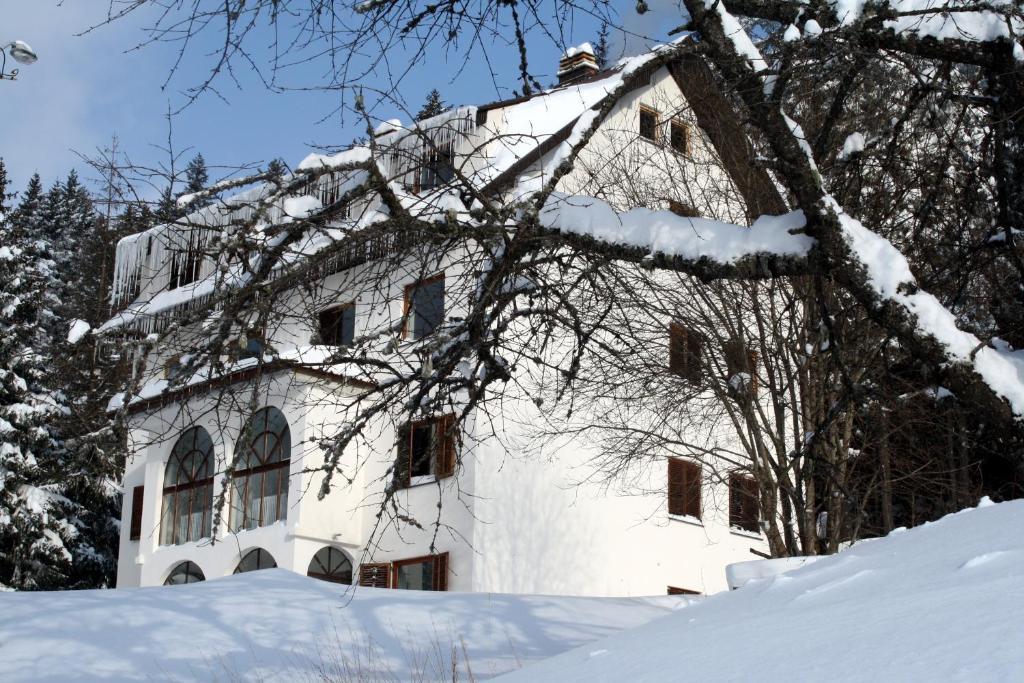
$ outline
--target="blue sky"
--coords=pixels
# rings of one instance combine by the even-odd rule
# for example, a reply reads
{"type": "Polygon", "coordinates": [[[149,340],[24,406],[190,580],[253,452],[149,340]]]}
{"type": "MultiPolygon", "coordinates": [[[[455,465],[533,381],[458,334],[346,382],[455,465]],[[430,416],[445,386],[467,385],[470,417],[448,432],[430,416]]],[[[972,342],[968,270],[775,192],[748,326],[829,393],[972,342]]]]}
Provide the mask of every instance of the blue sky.
{"type": "MultiPolygon", "coordinates": [[[[91,155],[117,135],[120,147],[134,163],[147,166],[167,165],[168,109],[177,110],[187,101],[185,91],[203,81],[208,56],[216,47],[212,40],[195,46],[179,72],[167,80],[178,51],[175,45],[152,45],[134,51],[150,18],[142,14],[80,35],[104,19],[108,4],[105,0],[1,0],[3,24],[0,41],[25,40],[40,54],[38,63],[22,67],[17,82],[0,81],[0,100],[4,110],[0,134],[0,151],[18,190],[33,172],[39,172],[48,185],[74,167],[87,177],[93,176],[75,153],[91,155]]],[[[269,92],[250,70],[237,70],[239,85],[222,78],[217,82],[221,97],[209,93],[172,117],[174,149],[184,152],[180,165],[200,151],[211,166],[235,167],[280,157],[294,164],[315,147],[344,145],[362,132],[363,123],[338,114],[339,94],[303,91],[269,92]]],[[[488,40],[486,62],[478,52],[468,63],[439,46],[417,62],[400,84],[400,93],[410,111],[416,111],[430,88],[438,88],[448,103],[480,103],[512,95],[518,66],[514,47],[488,40]]],[[[550,38],[531,40],[531,69],[544,85],[553,81],[560,49],[550,38]]],[[[595,38],[597,22],[581,14],[555,40],[571,45],[595,38]]],[[[321,82],[327,64],[317,61],[292,68],[282,80],[292,86],[321,82]]],[[[634,26],[661,39],[670,27],[653,12],[634,26]]],[[[372,113],[382,119],[396,116],[408,120],[394,104],[383,104],[372,113]]],[[[365,79],[368,86],[384,82],[379,77],[365,79]]],[[[211,181],[224,173],[214,169],[211,181]]],[[[626,22],[636,22],[626,9],[626,22]]],[[[256,36],[266,45],[270,36],[256,36]]]]}

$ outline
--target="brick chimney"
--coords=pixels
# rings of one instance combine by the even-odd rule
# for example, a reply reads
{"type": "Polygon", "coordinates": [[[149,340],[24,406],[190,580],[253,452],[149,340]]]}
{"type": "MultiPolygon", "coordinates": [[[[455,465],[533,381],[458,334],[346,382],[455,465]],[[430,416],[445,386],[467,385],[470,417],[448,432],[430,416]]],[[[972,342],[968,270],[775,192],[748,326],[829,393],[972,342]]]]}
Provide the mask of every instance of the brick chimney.
{"type": "Polygon", "coordinates": [[[581,80],[598,73],[599,69],[593,48],[589,42],[567,50],[560,60],[558,72],[559,84],[567,84],[581,80]]]}

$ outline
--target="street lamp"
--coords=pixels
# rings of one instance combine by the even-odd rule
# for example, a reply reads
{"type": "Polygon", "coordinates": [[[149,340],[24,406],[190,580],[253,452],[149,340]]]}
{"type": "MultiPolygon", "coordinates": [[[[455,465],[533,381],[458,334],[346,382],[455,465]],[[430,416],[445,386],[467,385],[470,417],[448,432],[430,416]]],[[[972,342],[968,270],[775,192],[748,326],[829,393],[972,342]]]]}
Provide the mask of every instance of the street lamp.
{"type": "Polygon", "coordinates": [[[15,80],[18,74],[18,69],[12,69],[11,73],[6,73],[6,57],[8,52],[15,61],[21,64],[30,65],[37,61],[37,55],[28,44],[22,41],[18,40],[9,43],[0,48],[0,57],[2,57],[2,61],[0,61],[0,80],[4,79],[15,80]]]}

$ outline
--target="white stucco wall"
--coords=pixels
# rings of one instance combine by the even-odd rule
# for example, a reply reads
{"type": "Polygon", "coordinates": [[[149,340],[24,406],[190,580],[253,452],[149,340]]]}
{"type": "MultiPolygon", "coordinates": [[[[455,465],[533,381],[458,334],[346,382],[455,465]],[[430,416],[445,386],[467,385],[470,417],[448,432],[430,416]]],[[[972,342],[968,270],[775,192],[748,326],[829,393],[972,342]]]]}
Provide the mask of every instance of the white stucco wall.
{"type": "MultiPolygon", "coordinates": [[[[708,476],[702,488],[703,520],[673,519],[667,513],[665,454],[653,453],[624,480],[610,483],[593,479],[588,464],[598,447],[581,439],[554,439],[537,453],[516,450],[513,444],[530,439],[531,405],[509,408],[496,425],[480,414],[469,419],[457,476],[403,490],[394,499],[400,513],[418,524],[380,523],[377,513],[395,451],[395,419],[386,415],[345,453],[329,494],[321,501],[318,496],[323,474],[314,471],[324,460],[318,442],[331,436],[345,419],[352,387],[282,371],[261,384],[258,407],[273,405],[285,412],[292,433],[288,519],[268,527],[231,534],[222,526],[213,531],[215,541],[159,546],[160,495],[165,465],[177,434],[192,425],[204,426],[214,439],[217,462],[214,490],[219,493],[253,388],[247,383],[188,398],[131,420],[133,449],[124,477],[125,495],[118,586],[159,585],[179,562],[191,559],[210,578],[231,573],[244,553],[258,546],[268,551],[281,567],[305,573],[313,553],[328,544],[345,551],[356,566],[362,561],[391,561],[440,552],[450,553],[449,590],[606,595],[661,594],[668,585],[707,593],[725,589],[725,564],[754,558],[749,548],[766,549],[761,537],[728,529],[726,485],[708,476]],[[128,540],[132,487],[146,484],[142,540],[128,540]],[[498,426],[501,439],[489,435],[498,426]]],[[[624,209],[654,197],[687,202],[706,215],[742,221],[734,192],[666,69],[618,103],[578,166],[559,186],[564,191],[598,194],[624,209]],[[662,125],[675,116],[691,123],[692,147],[689,157],[637,138],[637,107],[642,103],[663,113],[662,125]],[[622,192],[609,189],[623,184],[622,162],[641,169],[622,192]]],[[[404,287],[424,276],[446,273],[446,316],[459,317],[476,279],[461,272],[464,251],[366,264],[282,294],[274,305],[281,319],[267,335],[277,353],[311,344],[317,312],[333,304],[356,302],[356,336],[380,334],[396,328],[403,314],[404,287]]],[[[159,377],[164,361],[176,344],[172,341],[150,357],[148,377],[159,377]]],[[[198,336],[206,333],[195,327],[180,334],[198,336]]]]}

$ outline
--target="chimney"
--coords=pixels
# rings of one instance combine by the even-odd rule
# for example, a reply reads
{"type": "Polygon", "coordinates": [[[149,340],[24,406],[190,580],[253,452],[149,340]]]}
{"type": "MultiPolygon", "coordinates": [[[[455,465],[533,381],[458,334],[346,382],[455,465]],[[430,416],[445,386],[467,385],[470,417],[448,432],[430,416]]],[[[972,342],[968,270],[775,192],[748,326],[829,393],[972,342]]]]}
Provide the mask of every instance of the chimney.
{"type": "Polygon", "coordinates": [[[590,42],[568,49],[562,57],[559,63],[558,76],[560,85],[576,82],[598,73],[599,69],[592,46],[590,42]]]}

